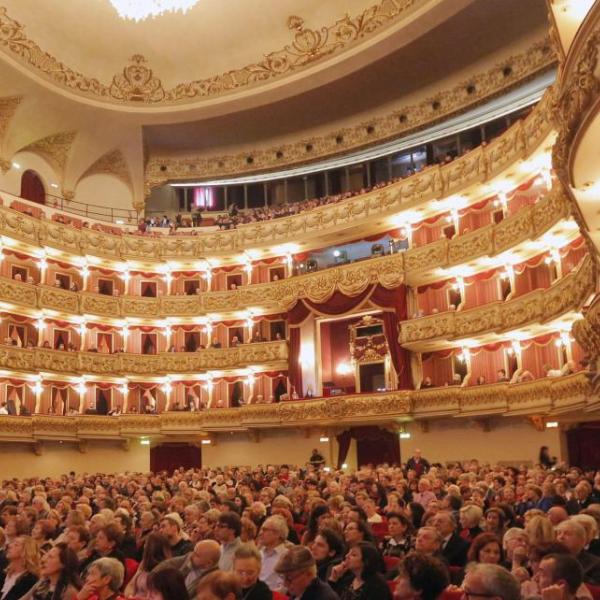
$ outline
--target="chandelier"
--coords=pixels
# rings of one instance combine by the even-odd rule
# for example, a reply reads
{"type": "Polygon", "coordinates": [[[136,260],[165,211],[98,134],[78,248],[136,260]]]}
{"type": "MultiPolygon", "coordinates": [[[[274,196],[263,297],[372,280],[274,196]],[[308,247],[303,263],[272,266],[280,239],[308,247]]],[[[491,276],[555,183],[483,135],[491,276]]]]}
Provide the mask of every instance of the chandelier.
{"type": "Polygon", "coordinates": [[[185,13],[191,9],[199,0],[109,0],[117,12],[120,18],[138,22],[148,18],[160,16],[167,12],[178,12],[185,13]]]}

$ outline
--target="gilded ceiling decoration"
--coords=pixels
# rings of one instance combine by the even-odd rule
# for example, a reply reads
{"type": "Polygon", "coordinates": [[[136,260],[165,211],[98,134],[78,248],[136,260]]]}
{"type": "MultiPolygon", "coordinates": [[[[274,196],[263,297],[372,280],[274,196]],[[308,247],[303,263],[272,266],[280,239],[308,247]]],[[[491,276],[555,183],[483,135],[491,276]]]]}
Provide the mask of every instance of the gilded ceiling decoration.
{"type": "Polygon", "coordinates": [[[106,153],[90,166],[81,177],[80,180],[88,176],[98,174],[114,175],[130,187],[132,186],[131,173],[126,160],[119,148],[106,153]]]}
{"type": "Polygon", "coordinates": [[[250,85],[282,77],[346,49],[353,44],[390,25],[407,11],[426,0],[383,0],[352,17],[346,15],[333,24],[314,29],[307,28],[300,16],[289,16],[287,26],[293,33],[293,40],[282,49],[267,54],[263,59],[240,68],[199,80],[183,82],[165,91],[162,82],[145,63],[144,57],[139,54],[133,55],[131,65],[127,66],[109,84],[77,71],[49,53],[27,36],[24,25],[9,16],[6,7],[0,7],[0,46],[6,52],[59,85],[78,93],[93,96],[110,102],[141,103],[148,104],[188,102],[192,99],[216,96],[250,85]]]}
{"type": "Polygon", "coordinates": [[[19,151],[26,151],[36,153],[40,155],[50,162],[55,168],[58,173],[63,174],[68,158],[71,147],[77,134],[76,130],[75,131],[62,132],[50,135],[34,142],[20,149],[19,151]]]}
{"type": "Polygon", "coordinates": [[[443,90],[412,105],[399,107],[389,114],[318,137],[305,138],[296,142],[263,149],[249,150],[239,154],[210,156],[190,155],[181,157],[157,156],[150,157],[145,172],[146,196],[150,194],[152,188],[160,186],[169,181],[216,177],[273,169],[323,158],[401,136],[481,103],[550,68],[557,62],[549,39],[545,38],[535,43],[523,53],[507,57],[487,71],[477,74],[447,90],[443,90]]]}
{"type": "MultiPolygon", "coordinates": [[[[23,98],[22,96],[9,96],[0,98],[0,150],[2,149],[5,136],[10,122],[23,98]]],[[[0,167],[4,173],[9,169],[11,164],[9,160],[0,158],[0,167]]]]}

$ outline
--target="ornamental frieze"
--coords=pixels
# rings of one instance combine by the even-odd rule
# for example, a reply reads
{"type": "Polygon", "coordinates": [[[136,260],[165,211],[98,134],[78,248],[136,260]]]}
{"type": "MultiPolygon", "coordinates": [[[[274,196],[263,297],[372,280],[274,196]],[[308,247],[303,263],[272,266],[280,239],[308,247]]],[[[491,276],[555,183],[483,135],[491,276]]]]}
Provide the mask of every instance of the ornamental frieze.
{"type": "Polygon", "coordinates": [[[154,355],[129,354],[125,353],[109,354],[98,352],[69,352],[43,348],[20,348],[12,346],[0,346],[0,368],[18,371],[43,372],[54,372],[68,374],[84,374],[102,376],[153,376],[172,373],[196,373],[211,370],[222,370],[246,367],[257,364],[271,366],[275,369],[287,369],[288,350],[286,341],[276,341],[251,344],[245,344],[234,348],[206,349],[193,353],[162,353],[154,355]]]}
{"type": "Polygon", "coordinates": [[[558,190],[554,190],[533,205],[521,208],[516,214],[500,222],[448,240],[444,238],[424,246],[412,248],[404,252],[357,262],[267,283],[241,286],[235,290],[208,292],[195,296],[165,296],[157,298],[145,298],[130,296],[117,297],[87,292],[73,292],[46,286],[38,286],[0,277],[0,300],[28,308],[51,309],[69,313],[113,317],[163,318],[168,317],[195,317],[210,313],[226,313],[258,305],[267,312],[283,312],[300,298],[307,298],[318,303],[325,301],[336,291],[349,295],[355,295],[374,282],[388,288],[398,287],[407,277],[411,285],[418,285],[420,273],[436,268],[452,267],[487,255],[494,256],[527,240],[538,238],[569,215],[569,200],[558,190]]]}
{"type": "Polygon", "coordinates": [[[509,301],[495,303],[461,311],[447,311],[407,321],[401,323],[400,339],[402,344],[412,344],[437,339],[453,339],[478,335],[485,333],[508,331],[534,323],[544,323],[572,310],[579,310],[590,295],[594,293],[596,284],[596,272],[594,260],[590,256],[586,256],[576,271],[570,273],[547,289],[539,289],[509,301]]]}
{"type": "Polygon", "coordinates": [[[140,415],[128,414],[117,416],[76,415],[67,417],[36,415],[30,417],[0,416],[0,441],[32,441],[39,437],[50,437],[59,435],[73,439],[85,439],[89,437],[129,437],[142,435],[167,437],[171,435],[228,432],[232,429],[256,430],[265,427],[288,427],[350,424],[370,420],[382,422],[408,418],[419,419],[442,417],[473,417],[493,414],[516,415],[534,415],[543,412],[549,414],[584,404],[590,409],[596,409],[600,399],[591,395],[591,386],[584,372],[558,378],[547,378],[520,384],[499,383],[473,387],[452,386],[416,391],[402,391],[379,394],[362,394],[322,399],[248,405],[239,408],[211,409],[196,413],[168,412],[156,415],[140,415]]]}
{"type": "Polygon", "coordinates": [[[547,94],[525,120],[516,123],[502,135],[447,164],[428,167],[422,171],[386,187],[333,204],[325,205],[293,216],[252,224],[243,225],[234,230],[202,232],[195,236],[166,236],[158,238],[125,234],[118,236],[85,227],[81,229],[53,221],[37,219],[0,206],[0,234],[36,246],[49,246],[77,255],[91,255],[116,261],[131,260],[151,261],[180,260],[198,260],[212,253],[241,252],[249,248],[296,241],[300,236],[310,245],[321,247],[323,235],[326,231],[336,243],[352,239],[351,229],[356,225],[364,226],[367,219],[375,221],[394,215],[403,209],[416,209],[422,202],[459,193],[469,186],[482,183],[510,167],[517,159],[524,158],[535,150],[551,131],[548,115],[549,98],[547,94]],[[529,130],[532,120],[538,124],[525,138],[526,149],[521,149],[523,134],[529,130]],[[449,173],[462,173],[462,177],[448,177],[449,173]]]}

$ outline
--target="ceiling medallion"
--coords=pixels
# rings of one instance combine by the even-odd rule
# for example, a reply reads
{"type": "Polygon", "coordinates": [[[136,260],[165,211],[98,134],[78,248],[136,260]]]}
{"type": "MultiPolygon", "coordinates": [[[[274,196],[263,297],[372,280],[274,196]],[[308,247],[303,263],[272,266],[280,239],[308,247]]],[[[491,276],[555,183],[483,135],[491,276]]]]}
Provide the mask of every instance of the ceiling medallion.
{"type": "Polygon", "coordinates": [[[127,20],[133,20],[137,22],[150,18],[161,16],[167,12],[180,12],[184,14],[196,5],[199,0],[109,0],[117,12],[120,18],[127,20]]]}

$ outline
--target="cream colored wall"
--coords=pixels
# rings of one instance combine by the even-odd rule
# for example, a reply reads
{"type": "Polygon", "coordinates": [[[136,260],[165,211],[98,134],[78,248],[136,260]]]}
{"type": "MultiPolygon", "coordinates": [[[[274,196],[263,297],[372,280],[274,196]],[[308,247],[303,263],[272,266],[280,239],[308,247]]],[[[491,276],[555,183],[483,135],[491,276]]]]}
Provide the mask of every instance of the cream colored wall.
{"type": "MultiPolygon", "coordinates": [[[[111,208],[127,210],[134,210],[133,205],[133,197],[131,188],[121,180],[113,175],[100,174],[96,174],[83,178],[79,183],[75,191],[75,201],[87,204],[111,208]]],[[[115,217],[123,219],[123,213],[119,212],[115,217]]]]}
{"type": "Polygon", "coordinates": [[[43,443],[41,456],[35,455],[29,445],[23,444],[1,444],[0,449],[2,458],[0,462],[0,480],[15,477],[58,476],[73,470],[77,473],[114,472],[132,471],[143,472],[149,471],[150,465],[150,446],[141,446],[138,440],[132,440],[129,451],[124,450],[122,445],[117,442],[111,442],[89,441],[85,453],[80,452],[74,444],[51,442],[43,443]]]}
{"type": "MultiPolygon", "coordinates": [[[[24,172],[29,169],[36,171],[44,183],[46,194],[50,195],[60,195],[60,179],[58,175],[50,165],[42,158],[36,154],[31,152],[18,152],[12,159],[12,164],[19,164],[18,168],[13,166],[4,174],[0,169],[0,190],[19,196],[21,189],[21,179],[24,172]],[[59,186],[54,188],[52,184],[59,186]]],[[[49,198],[47,203],[52,204],[49,198]]]]}
{"type": "Polygon", "coordinates": [[[261,464],[287,464],[302,465],[308,462],[312,449],[317,448],[322,453],[328,465],[334,464],[337,460],[337,444],[334,436],[330,436],[330,443],[319,442],[321,431],[312,429],[307,437],[303,430],[295,429],[293,430],[271,430],[260,433],[259,442],[252,441],[249,435],[244,433],[219,434],[215,445],[202,445],[202,464],[206,467],[215,467],[229,465],[240,465],[255,466],[261,464]]]}
{"type": "Polygon", "coordinates": [[[423,432],[419,423],[409,423],[406,429],[411,435],[410,440],[401,439],[401,457],[403,462],[409,459],[415,448],[421,449],[422,453],[429,461],[440,462],[477,458],[478,460],[493,463],[501,461],[518,463],[524,461],[536,462],[540,446],[549,446],[550,454],[561,459],[566,459],[561,448],[561,437],[559,429],[547,429],[542,432],[536,430],[522,418],[509,418],[497,417],[489,420],[491,431],[485,431],[471,420],[449,418],[429,422],[429,432],[423,432]]]}

